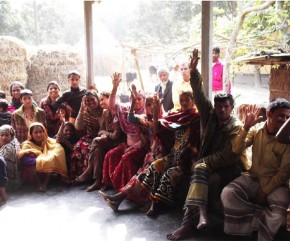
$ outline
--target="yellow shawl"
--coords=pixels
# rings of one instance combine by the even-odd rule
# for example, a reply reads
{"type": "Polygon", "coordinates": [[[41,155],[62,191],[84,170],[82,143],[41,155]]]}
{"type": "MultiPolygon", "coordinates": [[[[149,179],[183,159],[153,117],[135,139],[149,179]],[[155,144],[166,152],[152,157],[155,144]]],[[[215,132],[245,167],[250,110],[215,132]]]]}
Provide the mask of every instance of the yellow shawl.
{"type": "Polygon", "coordinates": [[[36,161],[36,171],[41,172],[50,173],[54,172],[59,174],[63,176],[67,176],[67,170],[65,154],[64,150],[60,144],[53,139],[48,137],[46,130],[42,124],[36,122],[31,125],[30,128],[33,126],[38,125],[42,127],[44,131],[45,138],[42,142],[41,147],[33,143],[30,134],[28,134],[28,140],[22,143],[22,147],[19,153],[18,157],[19,159],[26,154],[34,153],[37,156],[36,161]]]}

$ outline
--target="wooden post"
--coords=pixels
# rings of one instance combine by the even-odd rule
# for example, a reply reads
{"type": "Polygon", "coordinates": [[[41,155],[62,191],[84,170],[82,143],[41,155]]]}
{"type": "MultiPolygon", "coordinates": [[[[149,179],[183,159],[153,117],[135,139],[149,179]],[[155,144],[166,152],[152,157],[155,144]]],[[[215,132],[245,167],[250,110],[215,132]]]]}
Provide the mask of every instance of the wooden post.
{"type": "Polygon", "coordinates": [[[94,55],[93,48],[93,30],[92,11],[92,6],[95,1],[84,1],[84,8],[85,28],[86,48],[86,82],[87,88],[93,85],[94,85],[94,70],[93,59],[94,55]]]}
{"type": "Polygon", "coordinates": [[[145,91],[142,78],[140,69],[137,56],[136,51],[136,49],[131,49],[131,53],[134,57],[134,59],[136,67],[138,74],[139,79],[141,86],[142,90],[145,91]]]}
{"type": "Polygon", "coordinates": [[[212,36],[213,38],[212,29],[213,29],[212,22],[212,11],[213,5],[212,1],[202,1],[202,26],[201,47],[201,73],[205,90],[205,91],[208,96],[211,101],[212,99],[212,36]]]}

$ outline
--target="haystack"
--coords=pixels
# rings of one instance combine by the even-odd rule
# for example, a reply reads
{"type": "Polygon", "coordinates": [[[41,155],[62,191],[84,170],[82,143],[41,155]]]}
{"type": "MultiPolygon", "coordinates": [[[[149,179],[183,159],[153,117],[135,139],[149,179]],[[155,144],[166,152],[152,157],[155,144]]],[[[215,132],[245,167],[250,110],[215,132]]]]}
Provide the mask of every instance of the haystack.
{"type": "Polygon", "coordinates": [[[68,79],[68,72],[71,70],[78,70],[81,75],[81,85],[86,86],[84,61],[83,60],[80,53],[71,50],[67,47],[63,47],[56,49],[52,49],[49,47],[43,47],[35,53],[31,55],[30,59],[30,63],[27,68],[28,77],[27,86],[29,88],[33,91],[34,95],[34,99],[38,102],[47,95],[47,85],[50,81],[55,80],[59,83],[61,90],[63,91],[69,88],[68,79]]]}
{"type": "Polygon", "coordinates": [[[290,66],[288,65],[282,65],[284,66],[279,66],[279,68],[272,68],[271,70],[270,87],[270,100],[271,100],[278,97],[288,99],[286,100],[290,101],[290,66]]]}
{"type": "Polygon", "coordinates": [[[0,89],[5,91],[8,99],[10,99],[10,95],[9,90],[10,83],[16,80],[21,82],[26,86],[27,80],[27,75],[26,68],[28,63],[26,46],[25,43],[18,39],[13,37],[0,36],[0,89]]]}

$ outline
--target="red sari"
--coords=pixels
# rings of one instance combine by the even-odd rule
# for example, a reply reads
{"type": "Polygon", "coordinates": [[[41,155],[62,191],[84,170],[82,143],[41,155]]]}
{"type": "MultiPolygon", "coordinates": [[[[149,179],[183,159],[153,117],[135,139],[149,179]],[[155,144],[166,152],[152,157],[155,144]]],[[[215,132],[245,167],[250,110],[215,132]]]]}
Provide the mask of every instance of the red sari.
{"type": "MultiPolygon", "coordinates": [[[[137,171],[143,164],[145,156],[148,150],[140,140],[140,133],[137,126],[129,122],[127,118],[129,113],[130,105],[114,105],[116,115],[119,120],[120,126],[122,130],[127,136],[127,143],[128,141],[128,136],[134,136],[137,140],[134,145],[129,146],[126,142],[113,149],[108,152],[105,157],[103,165],[103,176],[102,183],[108,186],[112,186],[117,192],[128,183],[131,178],[135,175],[137,171]],[[129,147],[130,149],[125,152],[129,147]]],[[[139,110],[135,111],[135,113],[140,114],[144,114],[144,106],[139,110]]],[[[116,101],[110,96],[111,105],[116,101]]]]}

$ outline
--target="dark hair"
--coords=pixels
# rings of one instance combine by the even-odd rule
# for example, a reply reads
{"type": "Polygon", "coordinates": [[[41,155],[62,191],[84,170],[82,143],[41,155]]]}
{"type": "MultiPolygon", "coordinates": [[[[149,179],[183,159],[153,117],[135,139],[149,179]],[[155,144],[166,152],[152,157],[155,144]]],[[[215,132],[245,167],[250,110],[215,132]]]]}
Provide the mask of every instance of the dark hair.
{"type": "Polygon", "coordinates": [[[63,126],[64,127],[69,126],[73,132],[74,133],[75,133],[75,129],[76,131],[74,124],[73,124],[70,122],[66,121],[63,126]]]}
{"type": "Polygon", "coordinates": [[[4,112],[6,112],[8,108],[8,101],[5,99],[0,99],[0,108],[2,108],[4,112]]]}
{"type": "Polygon", "coordinates": [[[68,73],[68,78],[70,78],[70,76],[74,74],[74,75],[78,75],[80,78],[80,73],[76,70],[70,70],[68,73]]]}
{"type": "Polygon", "coordinates": [[[270,112],[274,112],[277,109],[281,109],[279,108],[286,109],[290,109],[290,105],[289,101],[285,100],[287,99],[281,98],[276,98],[272,100],[269,104],[267,108],[267,110],[272,111],[270,112]]]}
{"type": "Polygon", "coordinates": [[[6,99],[6,95],[4,91],[2,90],[0,90],[0,98],[5,99],[6,99]]]}
{"type": "Polygon", "coordinates": [[[22,91],[24,89],[24,85],[19,81],[15,81],[11,83],[9,89],[10,89],[10,93],[12,96],[12,90],[13,86],[19,86],[22,91]]]}
{"type": "Polygon", "coordinates": [[[51,85],[56,85],[60,91],[60,88],[57,82],[58,81],[50,81],[47,86],[47,92],[48,90],[49,89],[51,85]]]}
{"type": "Polygon", "coordinates": [[[21,89],[20,96],[20,100],[23,96],[28,95],[33,96],[33,94],[31,90],[27,89],[23,89],[22,91],[21,89]]]}
{"type": "Polygon", "coordinates": [[[110,91],[103,91],[99,94],[108,98],[110,97],[111,93],[110,91]]]}
{"type": "Polygon", "coordinates": [[[29,133],[32,139],[33,139],[32,136],[32,134],[33,130],[37,127],[41,127],[44,132],[46,130],[44,129],[45,127],[39,124],[35,124],[33,125],[29,128],[29,133]]]}
{"type": "Polygon", "coordinates": [[[213,50],[214,52],[220,54],[220,48],[218,47],[214,47],[213,50]]]}
{"type": "Polygon", "coordinates": [[[217,93],[214,97],[214,103],[221,102],[226,102],[228,100],[233,107],[235,103],[234,104],[234,99],[232,95],[228,93],[217,93]]]}
{"type": "Polygon", "coordinates": [[[190,91],[182,91],[179,96],[179,97],[184,94],[191,98],[193,101],[194,99],[194,97],[192,92],[190,91]]]}

